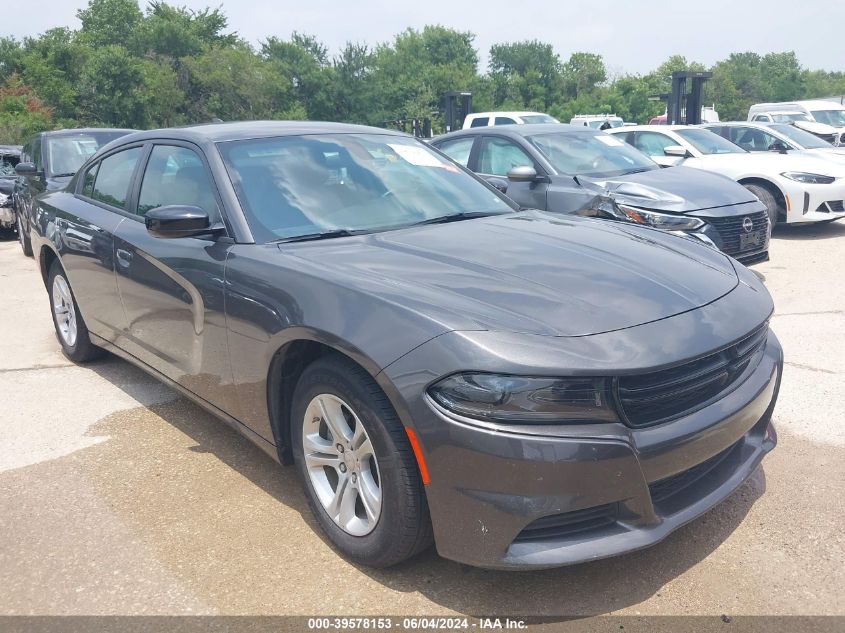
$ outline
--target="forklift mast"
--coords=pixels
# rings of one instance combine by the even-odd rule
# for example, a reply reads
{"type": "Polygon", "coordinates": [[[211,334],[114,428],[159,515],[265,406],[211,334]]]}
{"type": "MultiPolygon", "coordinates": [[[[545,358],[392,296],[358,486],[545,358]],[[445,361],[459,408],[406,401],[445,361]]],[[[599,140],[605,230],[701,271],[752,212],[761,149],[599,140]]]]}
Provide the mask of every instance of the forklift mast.
{"type": "Polygon", "coordinates": [[[671,125],[684,123],[693,125],[702,123],[703,85],[706,80],[712,77],[712,72],[688,71],[680,71],[672,73],[672,90],[668,96],[667,111],[667,124],[671,125]],[[688,80],[690,84],[690,90],[688,93],[686,88],[688,80]]]}
{"type": "Polygon", "coordinates": [[[463,91],[449,91],[443,94],[445,117],[445,133],[461,129],[465,117],[472,112],[472,93],[463,91]]]}

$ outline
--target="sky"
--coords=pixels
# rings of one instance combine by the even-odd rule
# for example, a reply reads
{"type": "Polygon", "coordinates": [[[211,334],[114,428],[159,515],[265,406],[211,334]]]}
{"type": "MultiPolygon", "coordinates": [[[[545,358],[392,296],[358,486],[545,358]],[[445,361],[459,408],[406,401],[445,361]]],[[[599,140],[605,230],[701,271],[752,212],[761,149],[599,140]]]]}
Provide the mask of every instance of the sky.
{"type": "MultiPolygon", "coordinates": [[[[599,2],[560,0],[549,2],[537,0],[524,4],[511,0],[476,0],[470,3],[453,0],[425,0],[417,2],[389,0],[174,0],[170,3],[196,9],[220,6],[229,18],[230,28],[255,45],[270,35],[288,37],[293,30],[318,36],[334,54],[347,40],[375,44],[388,41],[407,27],[420,28],[426,24],[437,24],[474,33],[484,72],[490,46],[495,43],[532,39],[551,43],[564,61],[576,50],[601,54],[611,74],[650,72],[674,53],[709,66],[733,52],[752,51],[762,53],[794,50],[803,66],[813,69],[845,71],[845,3],[841,0],[770,0],[766,2],[739,0],[700,0],[694,4],[675,0],[606,0],[599,2]]],[[[87,5],[87,0],[31,0],[13,3],[12,8],[2,11],[0,35],[31,36],[57,26],[80,27],[75,12],[87,5]]]]}

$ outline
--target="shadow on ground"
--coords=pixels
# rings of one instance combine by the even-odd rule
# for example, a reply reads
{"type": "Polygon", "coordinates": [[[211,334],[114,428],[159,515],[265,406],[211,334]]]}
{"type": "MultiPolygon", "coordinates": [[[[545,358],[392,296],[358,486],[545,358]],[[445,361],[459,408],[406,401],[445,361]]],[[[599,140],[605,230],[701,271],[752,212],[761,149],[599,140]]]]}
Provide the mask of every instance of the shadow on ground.
{"type": "Polygon", "coordinates": [[[845,220],[839,220],[841,221],[817,223],[802,225],[793,225],[779,224],[775,227],[772,238],[778,240],[819,240],[836,239],[845,236],[845,220]]]}
{"type": "MultiPolygon", "coordinates": [[[[109,464],[98,477],[116,512],[128,522],[133,522],[145,540],[160,541],[160,559],[202,593],[203,576],[213,573],[218,586],[252,585],[253,592],[261,590],[261,566],[271,565],[301,570],[317,587],[335,582],[334,577],[374,581],[395,592],[416,593],[444,608],[470,615],[589,615],[615,611],[635,605],[659,593],[665,585],[707,557],[741,524],[755,501],[765,491],[766,479],[761,468],[726,502],[649,549],[616,558],[566,568],[532,572],[501,572],[476,569],[439,558],[433,549],[397,567],[381,571],[348,564],[329,550],[310,512],[294,468],[279,466],[243,437],[196,406],[181,399],[147,408],[173,428],[139,410],[138,424],[111,416],[91,429],[93,434],[111,437],[98,447],[97,463],[109,464]],[[193,454],[212,454],[224,467],[212,460],[205,475],[193,454]],[[119,491],[112,492],[114,477],[124,478],[119,491]],[[210,549],[218,559],[204,559],[210,549]]],[[[90,365],[92,370],[131,395],[149,378],[115,358],[90,365]]],[[[391,603],[391,592],[371,598],[391,603]]]]}

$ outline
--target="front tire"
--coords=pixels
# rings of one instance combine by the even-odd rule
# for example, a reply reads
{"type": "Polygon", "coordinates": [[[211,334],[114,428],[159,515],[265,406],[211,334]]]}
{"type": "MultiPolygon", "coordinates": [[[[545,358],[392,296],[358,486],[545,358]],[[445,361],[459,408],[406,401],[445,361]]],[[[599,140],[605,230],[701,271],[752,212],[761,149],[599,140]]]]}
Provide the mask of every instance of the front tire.
{"type": "Polygon", "coordinates": [[[63,353],[71,360],[78,363],[82,363],[96,359],[104,354],[104,350],[94,345],[90,340],[88,329],[79,311],[78,306],[65,273],[58,261],[54,261],[50,268],[48,276],[48,290],[56,335],[62,347],[63,353]]]}
{"type": "Polygon", "coordinates": [[[340,552],[354,561],[373,567],[387,567],[405,560],[429,546],[432,542],[430,521],[424,490],[413,453],[404,429],[386,396],[368,373],[350,360],[337,356],[328,356],[316,361],[306,368],[299,380],[294,393],[291,418],[293,454],[310,506],[322,529],[340,552]]]}
{"type": "Polygon", "coordinates": [[[19,241],[23,252],[25,256],[30,257],[34,256],[30,237],[24,232],[20,211],[16,215],[16,225],[19,241]]]}
{"type": "Polygon", "coordinates": [[[773,230],[779,218],[782,214],[785,216],[786,211],[778,202],[776,198],[770,190],[760,185],[752,184],[743,185],[760,200],[766,208],[769,216],[770,228],[773,230]]]}

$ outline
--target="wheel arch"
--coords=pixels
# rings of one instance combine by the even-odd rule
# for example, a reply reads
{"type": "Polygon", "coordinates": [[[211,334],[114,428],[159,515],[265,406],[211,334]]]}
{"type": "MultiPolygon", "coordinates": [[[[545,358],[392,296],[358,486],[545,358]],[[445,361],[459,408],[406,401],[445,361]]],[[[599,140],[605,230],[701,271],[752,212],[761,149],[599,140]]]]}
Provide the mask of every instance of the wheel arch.
{"type": "Polygon", "coordinates": [[[787,213],[788,209],[786,195],[778,185],[771,180],[758,176],[739,178],[737,182],[742,185],[756,185],[764,188],[772,194],[782,209],[787,213]]]}
{"type": "Polygon", "coordinates": [[[54,262],[58,261],[60,266],[62,266],[60,258],[57,252],[47,244],[41,246],[38,255],[39,268],[41,273],[42,279],[47,288],[49,270],[54,262]]]}
{"type": "Polygon", "coordinates": [[[280,345],[273,355],[267,372],[266,391],[268,414],[280,463],[292,464],[291,441],[291,424],[290,413],[292,397],[298,381],[305,368],[318,359],[331,355],[340,356],[363,368],[376,382],[388,399],[401,420],[407,418],[407,410],[398,391],[382,372],[378,364],[358,349],[309,331],[304,332],[280,345]]]}

